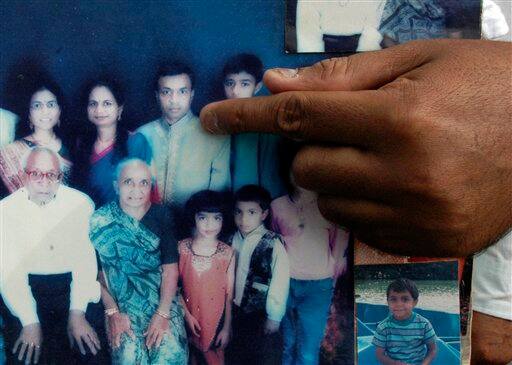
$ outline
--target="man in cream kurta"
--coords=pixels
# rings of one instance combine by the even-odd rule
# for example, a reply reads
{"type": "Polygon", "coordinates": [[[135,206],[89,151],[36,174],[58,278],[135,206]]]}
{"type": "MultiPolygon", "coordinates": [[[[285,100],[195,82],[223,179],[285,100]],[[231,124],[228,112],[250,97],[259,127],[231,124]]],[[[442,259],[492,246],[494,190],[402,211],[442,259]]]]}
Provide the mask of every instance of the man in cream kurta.
{"type": "Polygon", "coordinates": [[[162,112],[162,117],[140,127],[137,131],[145,136],[153,150],[153,156],[152,167],[156,176],[159,197],[164,203],[181,208],[192,194],[205,189],[221,191],[229,188],[231,184],[230,171],[230,136],[216,136],[209,134],[202,129],[199,118],[192,113],[191,106],[194,94],[194,74],[188,66],[180,63],[161,64],[157,74],[155,87],[156,97],[162,112]]]}

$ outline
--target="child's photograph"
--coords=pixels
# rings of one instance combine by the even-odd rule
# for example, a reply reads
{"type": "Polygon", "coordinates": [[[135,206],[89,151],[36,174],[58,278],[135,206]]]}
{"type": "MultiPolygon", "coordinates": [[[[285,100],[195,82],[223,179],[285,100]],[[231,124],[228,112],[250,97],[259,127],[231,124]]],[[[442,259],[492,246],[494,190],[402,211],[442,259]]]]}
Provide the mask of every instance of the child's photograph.
{"type": "Polygon", "coordinates": [[[444,38],[480,38],[480,24],[481,2],[470,0],[374,0],[370,1],[358,0],[287,0],[286,21],[286,38],[285,51],[291,53],[350,53],[377,50],[413,40],[444,38]]]}
{"type": "Polygon", "coordinates": [[[458,270],[458,261],[376,265],[363,265],[355,266],[356,325],[357,333],[357,363],[361,365],[396,364],[421,365],[436,364],[441,365],[460,364],[461,352],[458,270]]]}

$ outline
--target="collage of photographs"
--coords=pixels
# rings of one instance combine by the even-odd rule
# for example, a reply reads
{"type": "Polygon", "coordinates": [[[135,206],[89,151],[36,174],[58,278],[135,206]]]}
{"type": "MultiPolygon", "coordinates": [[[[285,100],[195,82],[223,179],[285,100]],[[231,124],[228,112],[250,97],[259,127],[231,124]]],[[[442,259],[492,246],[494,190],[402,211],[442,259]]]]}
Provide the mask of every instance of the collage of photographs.
{"type": "Polygon", "coordinates": [[[161,1],[102,0],[88,1],[13,1],[2,5],[0,76],[0,364],[281,364],[285,365],[350,364],[469,364],[470,348],[472,258],[435,259],[387,254],[361,241],[353,232],[324,218],[317,204],[317,194],[298,185],[290,168],[304,143],[277,135],[257,132],[215,135],[203,128],[201,111],[208,103],[265,97],[273,93],[263,82],[264,71],[278,67],[298,68],[338,55],[378,50],[420,39],[454,38],[479,39],[483,33],[500,36],[508,32],[498,5],[488,0],[411,0],[161,1]]]}

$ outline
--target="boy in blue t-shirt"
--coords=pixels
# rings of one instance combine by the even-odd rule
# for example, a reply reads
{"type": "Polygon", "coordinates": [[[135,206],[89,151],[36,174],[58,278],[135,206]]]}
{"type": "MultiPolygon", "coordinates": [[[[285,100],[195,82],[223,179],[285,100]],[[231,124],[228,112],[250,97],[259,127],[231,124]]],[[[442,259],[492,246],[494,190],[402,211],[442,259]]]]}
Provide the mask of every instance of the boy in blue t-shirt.
{"type": "Polygon", "coordinates": [[[432,362],[436,354],[437,349],[436,340],[436,335],[430,322],[422,316],[413,312],[413,308],[417,305],[419,294],[418,290],[414,282],[408,279],[401,278],[392,282],[387,289],[387,299],[390,315],[379,324],[375,332],[372,343],[376,346],[376,355],[379,361],[385,365],[392,365],[415,364],[427,365],[432,362]]]}

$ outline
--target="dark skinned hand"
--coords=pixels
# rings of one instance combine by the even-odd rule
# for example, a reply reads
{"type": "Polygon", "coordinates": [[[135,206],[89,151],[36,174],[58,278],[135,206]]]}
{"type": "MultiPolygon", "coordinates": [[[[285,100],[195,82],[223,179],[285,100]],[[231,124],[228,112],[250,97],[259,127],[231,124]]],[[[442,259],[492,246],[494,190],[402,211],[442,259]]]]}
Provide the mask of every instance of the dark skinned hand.
{"type": "Polygon", "coordinates": [[[465,256],[489,246],[512,226],[512,122],[511,64],[512,45],[504,42],[472,40],[436,40],[413,42],[383,50],[327,60],[298,70],[278,69],[267,71],[264,77],[265,85],[276,95],[244,99],[227,100],[207,105],[201,112],[202,125],[211,133],[270,132],[303,141],[306,145],[299,152],[293,163],[294,180],[304,188],[318,192],[319,209],[325,217],[352,230],[357,238],[380,249],[398,254],[425,256],[465,256]]]}

